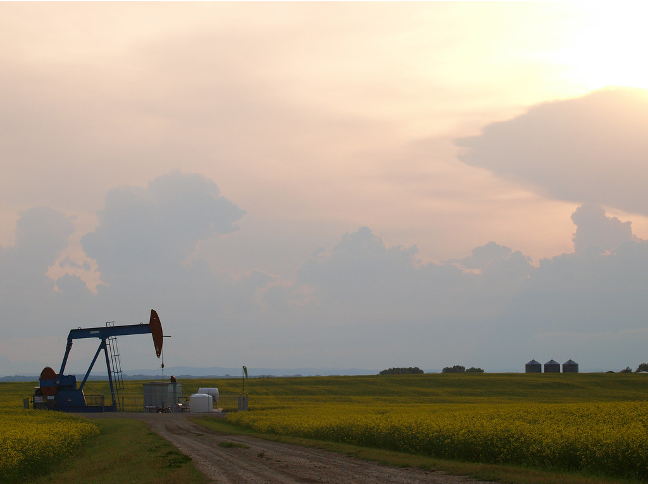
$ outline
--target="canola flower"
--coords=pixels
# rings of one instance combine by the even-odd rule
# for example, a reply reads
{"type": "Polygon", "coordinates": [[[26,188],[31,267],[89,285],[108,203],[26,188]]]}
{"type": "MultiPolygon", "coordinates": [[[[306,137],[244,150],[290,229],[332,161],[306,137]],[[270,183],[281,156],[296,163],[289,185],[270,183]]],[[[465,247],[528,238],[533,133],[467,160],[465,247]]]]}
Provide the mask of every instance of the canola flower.
{"type": "Polygon", "coordinates": [[[85,440],[99,434],[99,428],[91,422],[71,415],[59,412],[9,409],[3,407],[0,411],[0,482],[10,482],[22,479],[72,454],[85,440]]]}
{"type": "Polygon", "coordinates": [[[398,405],[321,404],[237,413],[228,416],[228,421],[263,432],[342,442],[438,457],[488,463],[512,464],[533,467],[592,471],[614,476],[648,479],[648,402],[610,402],[600,403],[545,404],[398,405]]]}

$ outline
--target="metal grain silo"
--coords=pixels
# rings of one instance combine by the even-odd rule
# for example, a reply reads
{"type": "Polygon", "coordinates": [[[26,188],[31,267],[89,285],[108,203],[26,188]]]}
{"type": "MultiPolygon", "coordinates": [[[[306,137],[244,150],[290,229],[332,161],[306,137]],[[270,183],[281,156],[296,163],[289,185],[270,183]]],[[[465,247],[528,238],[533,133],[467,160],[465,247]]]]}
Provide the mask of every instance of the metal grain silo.
{"type": "Polygon", "coordinates": [[[540,363],[534,359],[532,359],[532,360],[525,364],[525,373],[542,373],[542,367],[541,363],[540,363]]]}
{"type": "Polygon", "coordinates": [[[570,359],[567,362],[563,363],[562,368],[563,373],[578,373],[579,371],[579,364],[574,361],[570,359]]]}
{"type": "Polygon", "coordinates": [[[560,364],[554,360],[552,359],[550,360],[544,364],[544,373],[560,373],[561,369],[560,364]]]}

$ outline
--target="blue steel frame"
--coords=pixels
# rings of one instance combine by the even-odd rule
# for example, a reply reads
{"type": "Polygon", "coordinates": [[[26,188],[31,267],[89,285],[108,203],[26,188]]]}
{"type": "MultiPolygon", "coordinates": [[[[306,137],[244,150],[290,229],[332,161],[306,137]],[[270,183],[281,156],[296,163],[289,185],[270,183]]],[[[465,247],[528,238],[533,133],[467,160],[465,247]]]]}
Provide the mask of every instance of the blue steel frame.
{"type": "Polygon", "coordinates": [[[104,351],[110,387],[113,409],[116,409],[117,404],[116,399],[109,356],[106,342],[108,338],[115,336],[142,334],[147,334],[152,332],[149,324],[142,323],[135,325],[111,326],[91,328],[80,328],[71,330],[68,336],[65,354],[58,374],[58,378],[63,379],[63,374],[74,339],[100,338],[101,342],[78,390],[81,392],[101,351],[104,351]]]}

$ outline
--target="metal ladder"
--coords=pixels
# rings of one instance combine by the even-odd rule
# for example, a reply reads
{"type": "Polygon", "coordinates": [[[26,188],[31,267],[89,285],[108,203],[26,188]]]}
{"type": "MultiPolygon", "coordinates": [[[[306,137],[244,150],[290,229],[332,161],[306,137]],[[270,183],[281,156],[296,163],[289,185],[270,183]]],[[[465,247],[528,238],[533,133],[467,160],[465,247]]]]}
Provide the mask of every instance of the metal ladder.
{"type": "MultiPolygon", "coordinates": [[[[122,401],[119,397],[119,391],[124,389],[123,373],[121,368],[120,357],[116,336],[109,336],[107,339],[107,347],[111,365],[111,371],[118,411],[123,411],[122,401]]],[[[107,327],[114,327],[114,321],[112,322],[105,322],[107,327]]]]}

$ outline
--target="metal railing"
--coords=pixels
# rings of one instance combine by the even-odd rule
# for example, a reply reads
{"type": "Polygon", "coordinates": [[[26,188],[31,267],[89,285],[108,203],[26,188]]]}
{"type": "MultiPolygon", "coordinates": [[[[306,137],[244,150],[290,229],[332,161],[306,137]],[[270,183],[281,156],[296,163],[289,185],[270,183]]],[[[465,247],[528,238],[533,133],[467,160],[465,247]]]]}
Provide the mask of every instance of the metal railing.
{"type": "Polygon", "coordinates": [[[105,404],[105,396],[101,394],[85,394],[84,397],[86,405],[87,406],[99,406],[103,407],[105,404]]]}
{"type": "MultiPolygon", "coordinates": [[[[142,413],[149,410],[145,409],[144,402],[144,395],[139,392],[125,393],[121,391],[117,399],[117,410],[123,412],[137,412],[142,413]]],[[[213,407],[227,411],[231,411],[244,410],[241,407],[241,401],[242,395],[238,393],[226,394],[221,393],[217,402],[213,407]]],[[[84,394],[86,405],[92,407],[104,407],[107,401],[106,395],[100,393],[84,394]]],[[[177,403],[181,403],[185,408],[189,408],[190,397],[188,395],[179,397],[177,403]]],[[[25,405],[33,404],[32,398],[23,399],[28,403],[22,403],[25,405]]]]}

